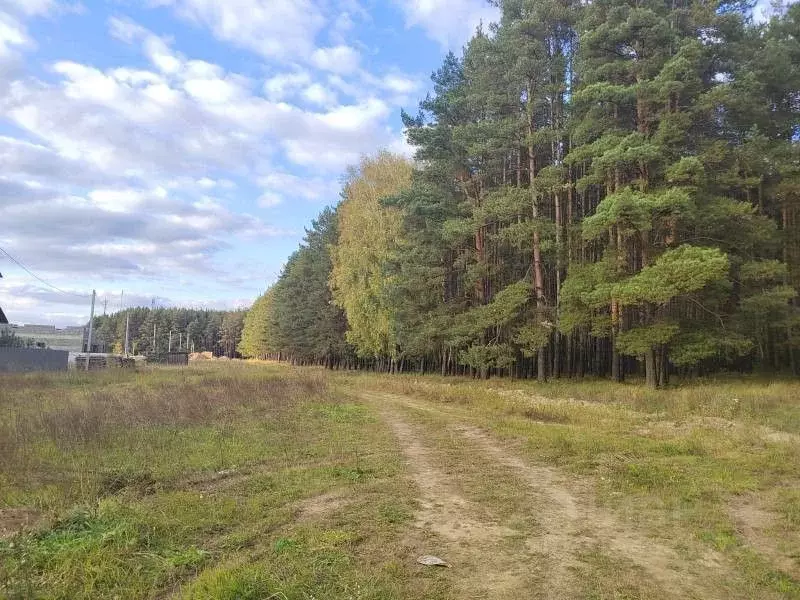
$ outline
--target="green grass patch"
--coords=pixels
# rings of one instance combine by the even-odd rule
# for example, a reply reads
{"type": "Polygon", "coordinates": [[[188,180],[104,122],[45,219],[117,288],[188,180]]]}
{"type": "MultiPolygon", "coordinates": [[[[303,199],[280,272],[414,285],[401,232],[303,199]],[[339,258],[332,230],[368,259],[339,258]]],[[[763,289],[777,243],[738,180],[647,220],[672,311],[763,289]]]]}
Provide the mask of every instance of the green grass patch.
{"type": "Polygon", "coordinates": [[[412,510],[414,490],[408,487],[394,439],[368,407],[346,398],[315,372],[231,363],[170,369],[5,377],[0,390],[0,510],[31,510],[42,517],[37,526],[0,540],[0,598],[128,599],[147,598],[361,598],[403,598],[432,586],[408,573],[397,581],[385,564],[395,560],[402,533],[401,523],[412,510]],[[325,507],[305,513],[304,504],[333,491],[349,509],[344,519],[325,507]]]}

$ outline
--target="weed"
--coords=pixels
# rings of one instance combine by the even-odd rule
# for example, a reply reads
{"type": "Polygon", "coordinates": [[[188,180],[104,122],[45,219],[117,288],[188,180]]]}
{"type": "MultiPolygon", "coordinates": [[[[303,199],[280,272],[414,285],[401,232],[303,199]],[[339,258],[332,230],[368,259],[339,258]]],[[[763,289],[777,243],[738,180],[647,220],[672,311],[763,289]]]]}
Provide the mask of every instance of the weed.
{"type": "Polygon", "coordinates": [[[239,566],[226,566],[222,565],[203,572],[200,576],[181,596],[186,600],[265,600],[271,598],[278,599],[286,596],[274,591],[278,586],[271,582],[264,572],[255,565],[239,566]]]}

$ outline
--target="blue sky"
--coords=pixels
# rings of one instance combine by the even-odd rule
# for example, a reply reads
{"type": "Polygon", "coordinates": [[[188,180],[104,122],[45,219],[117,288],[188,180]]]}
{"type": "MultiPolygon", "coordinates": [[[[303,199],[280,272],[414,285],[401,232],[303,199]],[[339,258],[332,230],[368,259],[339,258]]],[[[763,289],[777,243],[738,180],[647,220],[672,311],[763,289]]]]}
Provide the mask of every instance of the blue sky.
{"type": "Polygon", "coordinates": [[[479,22],[494,19],[496,9],[479,0],[0,0],[0,246],[55,288],[46,285],[0,254],[0,304],[12,322],[67,324],[84,322],[88,315],[88,295],[94,287],[111,312],[121,306],[120,290],[125,290],[124,304],[192,305],[223,308],[247,305],[275,279],[284,261],[301,240],[304,226],[326,205],[337,201],[342,173],[362,155],[383,148],[408,154],[399,117],[401,108],[413,110],[447,49],[459,49],[479,22]]]}

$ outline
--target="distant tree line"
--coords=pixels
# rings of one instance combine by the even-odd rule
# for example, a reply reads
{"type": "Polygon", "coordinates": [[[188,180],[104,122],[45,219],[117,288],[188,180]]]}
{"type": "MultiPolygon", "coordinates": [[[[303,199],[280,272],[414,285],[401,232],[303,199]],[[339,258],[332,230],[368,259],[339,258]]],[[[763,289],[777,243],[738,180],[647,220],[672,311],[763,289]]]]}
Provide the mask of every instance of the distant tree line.
{"type": "Polygon", "coordinates": [[[245,311],[219,311],[178,308],[152,308],[136,307],[105,316],[94,317],[93,346],[107,352],[122,353],[124,349],[126,322],[129,316],[129,352],[137,354],[163,354],[169,350],[171,333],[173,351],[212,352],[216,356],[227,356],[231,358],[238,356],[237,347],[241,340],[245,311]]]}
{"type": "Polygon", "coordinates": [[[240,350],[246,356],[274,356],[302,364],[520,377],[643,376],[652,387],[666,384],[670,374],[700,374],[724,370],[799,373],[800,354],[800,3],[778,11],[766,24],[754,24],[748,2],[684,0],[502,0],[502,20],[488,32],[478,30],[460,57],[450,54],[433,77],[433,93],[422,101],[418,115],[403,115],[409,141],[416,149],[415,165],[382,153],[350,172],[338,208],[323,211],[275,284],[248,314],[240,350]]]}

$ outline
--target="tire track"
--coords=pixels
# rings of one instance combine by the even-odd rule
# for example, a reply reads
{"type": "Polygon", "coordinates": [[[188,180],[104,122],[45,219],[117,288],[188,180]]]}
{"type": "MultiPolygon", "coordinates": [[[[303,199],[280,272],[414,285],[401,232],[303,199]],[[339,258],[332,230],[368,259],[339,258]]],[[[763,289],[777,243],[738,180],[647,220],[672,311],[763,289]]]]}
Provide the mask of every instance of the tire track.
{"type": "Polygon", "coordinates": [[[576,573],[582,569],[581,555],[598,547],[602,548],[611,556],[633,564],[661,596],[681,598],[719,598],[722,590],[713,582],[734,577],[726,559],[716,552],[707,551],[699,561],[689,560],[661,541],[651,538],[596,504],[589,483],[550,467],[530,464],[501,445],[479,428],[460,422],[459,416],[405,396],[385,393],[361,393],[362,397],[376,405],[397,436],[411,464],[415,480],[422,493],[422,509],[416,525],[423,527],[433,524],[432,529],[443,538],[468,544],[474,549],[487,541],[496,541],[510,534],[494,526],[467,522],[458,535],[453,533],[454,526],[464,513],[476,514],[482,507],[471,506],[463,498],[455,496],[446,484],[445,477],[436,467],[433,453],[422,444],[420,432],[405,423],[398,414],[399,409],[414,409],[433,414],[445,421],[448,428],[478,450],[485,459],[510,471],[523,485],[520,493],[525,494],[533,514],[542,530],[526,538],[524,555],[506,558],[521,565],[510,570],[530,568],[531,564],[544,564],[547,575],[537,596],[549,598],[578,598],[576,573]]]}
{"type": "Polygon", "coordinates": [[[419,554],[434,554],[450,562],[453,567],[457,598],[506,598],[510,600],[531,596],[529,558],[513,549],[515,538],[519,538],[519,532],[498,523],[489,511],[467,500],[456,491],[456,487],[447,475],[437,467],[434,451],[424,444],[420,432],[401,418],[395,411],[383,405],[379,412],[395,435],[406,458],[412,478],[420,491],[420,505],[413,525],[422,538],[411,541],[419,554]]]}

